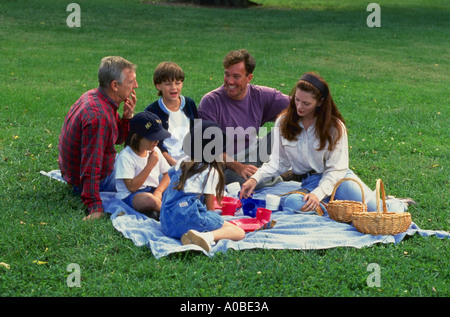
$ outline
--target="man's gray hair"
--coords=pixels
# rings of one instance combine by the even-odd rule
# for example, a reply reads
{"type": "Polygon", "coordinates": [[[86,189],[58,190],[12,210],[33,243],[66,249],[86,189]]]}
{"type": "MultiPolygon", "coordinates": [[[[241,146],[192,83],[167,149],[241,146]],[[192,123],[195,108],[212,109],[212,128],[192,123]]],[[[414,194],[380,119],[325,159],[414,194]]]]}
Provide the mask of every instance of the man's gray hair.
{"type": "Polygon", "coordinates": [[[124,81],[124,75],[122,71],[125,69],[131,69],[136,72],[136,65],[123,58],[119,56],[107,56],[102,59],[99,67],[98,72],[99,86],[103,88],[107,89],[112,81],[115,80],[120,84],[124,81]]]}

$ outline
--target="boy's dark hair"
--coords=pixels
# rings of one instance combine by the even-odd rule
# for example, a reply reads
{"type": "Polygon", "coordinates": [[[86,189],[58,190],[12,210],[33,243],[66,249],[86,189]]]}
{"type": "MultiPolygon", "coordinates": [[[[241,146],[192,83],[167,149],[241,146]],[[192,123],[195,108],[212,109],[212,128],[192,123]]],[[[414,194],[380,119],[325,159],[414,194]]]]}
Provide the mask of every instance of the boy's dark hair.
{"type": "MultiPolygon", "coordinates": [[[[153,82],[155,86],[163,82],[168,81],[179,81],[184,82],[185,76],[184,71],[176,63],[168,61],[160,63],[156,68],[154,72],[153,78],[153,82]]],[[[158,96],[162,96],[161,91],[158,91],[158,96]]]]}

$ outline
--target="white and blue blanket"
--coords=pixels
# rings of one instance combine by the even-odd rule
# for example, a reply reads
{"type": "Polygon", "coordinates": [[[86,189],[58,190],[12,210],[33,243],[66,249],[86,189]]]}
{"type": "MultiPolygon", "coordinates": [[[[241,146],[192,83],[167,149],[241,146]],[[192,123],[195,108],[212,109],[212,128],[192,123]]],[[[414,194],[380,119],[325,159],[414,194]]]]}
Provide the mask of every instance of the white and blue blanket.
{"type": "MultiPolygon", "coordinates": [[[[216,252],[225,252],[229,249],[239,250],[256,249],[289,249],[300,250],[323,249],[338,247],[347,247],[362,248],[378,243],[399,243],[407,236],[418,234],[425,237],[434,235],[439,238],[450,238],[450,233],[443,231],[422,230],[413,222],[406,232],[394,236],[384,235],[375,236],[358,232],[353,225],[337,222],[329,218],[327,214],[320,216],[314,213],[304,213],[300,214],[290,210],[277,211],[272,213],[272,220],[276,220],[275,226],[270,229],[256,231],[247,233],[245,238],[240,241],[222,240],[218,241],[209,254],[200,247],[195,245],[182,245],[180,241],[166,236],[162,232],[160,223],[134,210],[121,201],[115,198],[115,193],[101,193],[104,208],[107,213],[111,214],[110,218],[114,227],[137,246],[142,247],[146,246],[150,248],[154,256],[158,259],[172,253],[193,250],[199,251],[209,256],[213,256],[216,252]]],[[[264,199],[265,195],[269,193],[279,195],[299,188],[299,182],[285,182],[261,190],[254,195],[254,199],[264,199]]],[[[59,171],[41,172],[41,173],[52,178],[60,180],[59,171]]],[[[234,217],[226,216],[225,220],[239,219],[245,217],[240,210],[234,217]]]]}

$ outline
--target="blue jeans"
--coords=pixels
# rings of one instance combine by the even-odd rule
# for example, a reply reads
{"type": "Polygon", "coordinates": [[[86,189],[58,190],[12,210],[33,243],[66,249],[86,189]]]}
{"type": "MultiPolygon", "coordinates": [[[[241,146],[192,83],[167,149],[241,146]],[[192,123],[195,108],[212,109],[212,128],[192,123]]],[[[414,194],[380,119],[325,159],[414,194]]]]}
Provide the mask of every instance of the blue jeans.
{"type": "MultiPolygon", "coordinates": [[[[358,184],[352,181],[345,181],[339,185],[336,191],[334,199],[339,200],[362,201],[362,195],[361,190],[358,184]]],[[[365,184],[361,180],[353,171],[348,170],[344,178],[351,178],[357,180],[362,185],[367,206],[367,211],[376,211],[376,194],[374,190],[372,190],[365,184]]],[[[302,208],[305,203],[303,200],[303,194],[289,194],[282,200],[283,208],[289,208],[298,211],[302,208]]],[[[305,189],[310,192],[317,187],[322,177],[322,174],[314,174],[305,179],[302,183],[302,189],[305,189]]],[[[407,207],[404,203],[397,199],[390,199],[386,201],[387,212],[402,212],[406,211],[407,207]]],[[[330,196],[323,199],[325,203],[329,202],[330,196]]]]}
{"type": "MultiPolygon", "coordinates": [[[[115,170],[114,170],[100,182],[100,186],[99,188],[100,192],[116,192],[116,191],[115,170]]],[[[82,190],[79,186],[78,186],[73,185],[72,188],[73,192],[77,194],[81,194],[82,190]]]]}
{"type": "MultiPolygon", "coordinates": [[[[281,204],[284,208],[288,208],[293,210],[299,213],[300,210],[307,201],[303,201],[304,194],[295,193],[294,194],[290,194],[286,196],[281,198],[281,204]]],[[[322,174],[313,174],[306,178],[302,182],[301,191],[308,193],[317,188],[320,181],[322,177],[322,174]]],[[[330,199],[328,197],[323,200],[330,199]]]]}
{"type": "Polygon", "coordinates": [[[122,200],[124,202],[129,206],[134,209],[132,202],[134,197],[135,196],[140,193],[152,193],[154,192],[156,188],[149,186],[148,186],[144,188],[136,191],[130,194],[122,200]]]}

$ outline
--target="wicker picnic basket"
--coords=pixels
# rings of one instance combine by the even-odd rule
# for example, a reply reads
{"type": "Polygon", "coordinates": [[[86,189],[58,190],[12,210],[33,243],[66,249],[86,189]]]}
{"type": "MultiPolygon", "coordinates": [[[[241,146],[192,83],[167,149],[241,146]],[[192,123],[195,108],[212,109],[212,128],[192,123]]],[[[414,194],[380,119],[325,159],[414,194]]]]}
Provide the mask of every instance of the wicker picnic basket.
{"type": "Polygon", "coordinates": [[[333,190],[330,200],[327,207],[327,211],[330,218],[338,222],[351,223],[354,214],[363,212],[367,210],[367,205],[366,207],[363,188],[359,181],[355,179],[349,178],[343,178],[336,184],[333,190]],[[362,202],[353,201],[345,200],[334,200],[335,194],[338,187],[341,183],[349,180],[356,182],[359,186],[361,190],[362,194],[362,202]]]}
{"type": "Polygon", "coordinates": [[[395,235],[406,231],[409,227],[411,223],[411,214],[407,212],[399,213],[391,212],[387,212],[384,186],[382,181],[378,178],[376,185],[376,194],[377,212],[364,212],[353,216],[353,226],[360,232],[373,235],[395,235]],[[380,209],[380,192],[381,190],[382,206],[383,212],[380,209]]]}

